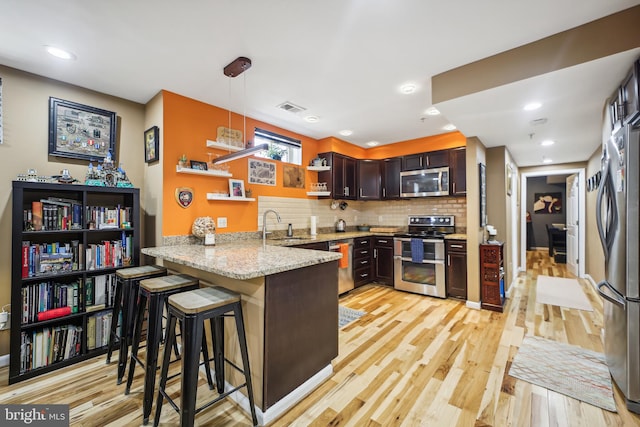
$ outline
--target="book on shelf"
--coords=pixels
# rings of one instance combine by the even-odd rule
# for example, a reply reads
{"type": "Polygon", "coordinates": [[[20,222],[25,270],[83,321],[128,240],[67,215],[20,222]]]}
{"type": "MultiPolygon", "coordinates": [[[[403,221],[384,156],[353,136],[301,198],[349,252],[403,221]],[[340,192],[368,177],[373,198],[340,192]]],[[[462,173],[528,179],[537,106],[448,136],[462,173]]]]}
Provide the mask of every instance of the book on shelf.
{"type": "Polygon", "coordinates": [[[32,201],[32,226],[35,231],[41,231],[43,223],[43,217],[42,202],[38,201],[32,201]]]}
{"type": "Polygon", "coordinates": [[[81,353],[82,335],[82,327],[75,325],[70,324],[51,327],[47,327],[31,332],[21,332],[20,357],[20,374],[24,373],[34,369],[41,368],[76,356],[81,353]]]}

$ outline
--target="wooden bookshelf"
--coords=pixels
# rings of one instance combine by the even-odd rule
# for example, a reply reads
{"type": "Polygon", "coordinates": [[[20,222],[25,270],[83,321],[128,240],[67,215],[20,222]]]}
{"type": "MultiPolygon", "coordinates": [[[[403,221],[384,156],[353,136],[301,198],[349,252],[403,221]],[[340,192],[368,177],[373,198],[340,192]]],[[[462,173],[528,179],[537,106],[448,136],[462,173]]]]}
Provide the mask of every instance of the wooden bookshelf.
{"type": "Polygon", "coordinates": [[[101,342],[92,349],[88,347],[87,325],[89,317],[99,316],[104,321],[109,318],[115,286],[115,272],[120,268],[139,265],[140,237],[140,218],[139,189],[14,181],[12,213],[11,333],[9,377],[10,384],[50,372],[107,352],[101,342]],[[73,312],[45,320],[39,320],[38,313],[70,306],[73,312]],[[100,296],[86,292],[100,289],[100,296]],[[98,305],[96,297],[105,301],[104,306],[98,305]],[[35,215],[38,223],[34,224],[35,215]]]}

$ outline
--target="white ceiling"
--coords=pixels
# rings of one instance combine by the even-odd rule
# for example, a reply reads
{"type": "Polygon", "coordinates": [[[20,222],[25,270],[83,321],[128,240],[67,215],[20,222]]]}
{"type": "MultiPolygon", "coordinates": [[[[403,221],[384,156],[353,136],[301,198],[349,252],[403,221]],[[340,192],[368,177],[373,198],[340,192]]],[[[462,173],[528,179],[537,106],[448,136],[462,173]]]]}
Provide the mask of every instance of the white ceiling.
{"type": "Polygon", "coordinates": [[[335,136],[362,147],[371,139],[384,144],[444,133],[443,126],[452,122],[466,136],[478,136],[487,147],[506,145],[520,166],[542,164],[541,148],[534,143],[536,138],[551,137],[558,141],[547,153],[557,163],[586,160],[599,145],[603,104],[638,55],[636,50],[439,104],[442,116],[425,118],[425,110],[431,106],[431,76],[577,26],[638,4],[638,0],[541,0],[533,2],[460,0],[453,2],[429,0],[330,0],[315,2],[300,0],[196,0],[185,2],[158,0],[123,0],[101,1],[75,0],[0,0],[0,64],[142,103],[164,89],[246,115],[312,138],[335,136]],[[240,55],[251,58],[253,66],[234,80],[223,75],[222,68],[240,55]],[[63,62],[44,53],[45,44],[65,48],[77,55],[74,61],[63,62]],[[546,104],[535,113],[522,114],[521,106],[535,97],[546,104]],[[285,100],[308,109],[296,115],[275,108],[285,100]],[[419,89],[412,95],[401,95],[398,87],[407,82],[414,82],[419,89]],[[547,125],[532,127],[530,119],[547,117],[547,125]],[[307,114],[320,117],[318,123],[308,123],[302,119],[307,114]],[[349,128],[354,134],[345,138],[337,132],[349,128]]]}

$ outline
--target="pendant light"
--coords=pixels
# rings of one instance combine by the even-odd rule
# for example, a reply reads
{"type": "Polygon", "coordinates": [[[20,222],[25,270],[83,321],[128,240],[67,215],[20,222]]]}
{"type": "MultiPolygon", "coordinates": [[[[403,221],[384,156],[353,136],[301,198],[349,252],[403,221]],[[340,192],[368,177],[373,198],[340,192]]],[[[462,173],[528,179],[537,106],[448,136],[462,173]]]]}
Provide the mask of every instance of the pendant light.
{"type": "MultiPolygon", "coordinates": [[[[268,149],[268,143],[258,145],[221,156],[213,160],[213,164],[226,162],[250,156],[260,151],[268,149]]],[[[251,67],[251,59],[244,57],[238,57],[223,69],[224,75],[230,78],[233,78],[241,74],[251,67]]],[[[246,139],[246,115],[243,110],[243,139],[246,139]]],[[[229,130],[231,130],[231,112],[229,108],[229,130]]],[[[245,96],[246,94],[246,78],[245,80],[245,96]]]]}

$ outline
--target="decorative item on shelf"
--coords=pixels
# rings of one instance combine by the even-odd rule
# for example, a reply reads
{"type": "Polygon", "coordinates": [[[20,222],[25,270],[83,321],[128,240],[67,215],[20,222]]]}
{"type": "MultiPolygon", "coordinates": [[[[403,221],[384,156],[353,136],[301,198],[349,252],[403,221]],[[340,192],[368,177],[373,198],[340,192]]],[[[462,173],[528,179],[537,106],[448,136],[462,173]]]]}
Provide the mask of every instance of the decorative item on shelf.
{"type": "Polygon", "coordinates": [[[133,187],[121,165],[116,168],[113,161],[110,153],[108,153],[103,162],[96,167],[90,161],[86,175],[85,182],[86,185],[107,187],[115,187],[128,188],[133,187]]]}
{"type": "Polygon", "coordinates": [[[57,181],[60,183],[71,184],[69,183],[77,182],[77,180],[73,178],[70,174],[68,169],[63,169],[58,177],[57,175],[57,181]]]}
{"type": "Polygon", "coordinates": [[[242,198],[246,198],[244,186],[244,182],[243,180],[235,179],[229,179],[229,190],[231,197],[242,198]]]}
{"type": "Polygon", "coordinates": [[[317,158],[312,159],[310,163],[310,166],[317,166],[315,167],[323,166],[327,166],[327,159],[319,157],[315,157],[317,158]]]}
{"type": "Polygon", "coordinates": [[[197,237],[203,239],[204,245],[215,245],[215,223],[213,219],[208,216],[196,218],[192,226],[192,234],[197,237]]]}
{"type": "Polygon", "coordinates": [[[245,191],[245,197],[250,198],[252,197],[252,189],[248,188],[246,188],[245,191]]]}
{"type": "Polygon", "coordinates": [[[178,204],[183,208],[187,208],[191,205],[193,201],[193,197],[194,193],[192,188],[186,187],[180,187],[175,189],[175,198],[178,204]]]}
{"type": "Polygon", "coordinates": [[[178,159],[178,163],[180,167],[187,167],[187,162],[188,160],[186,155],[184,154],[178,159]]]}
{"type": "Polygon", "coordinates": [[[19,174],[18,173],[16,181],[31,182],[38,182],[42,183],[49,182],[51,181],[51,177],[43,176],[38,176],[37,173],[36,169],[28,169],[27,173],[25,174],[19,174]]]}
{"type": "Polygon", "coordinates": [[[207,163],[205,162],[193,160],[190,160],[190,166],[192,169],[201,170],[208,170],[207,163]]]}
{"type": "Polygon", "coordinates": [[[486,227],[488,234],[488,242],[495,241],[497,234],[497,229],[491,225],[487,225],[486,227]]]}

